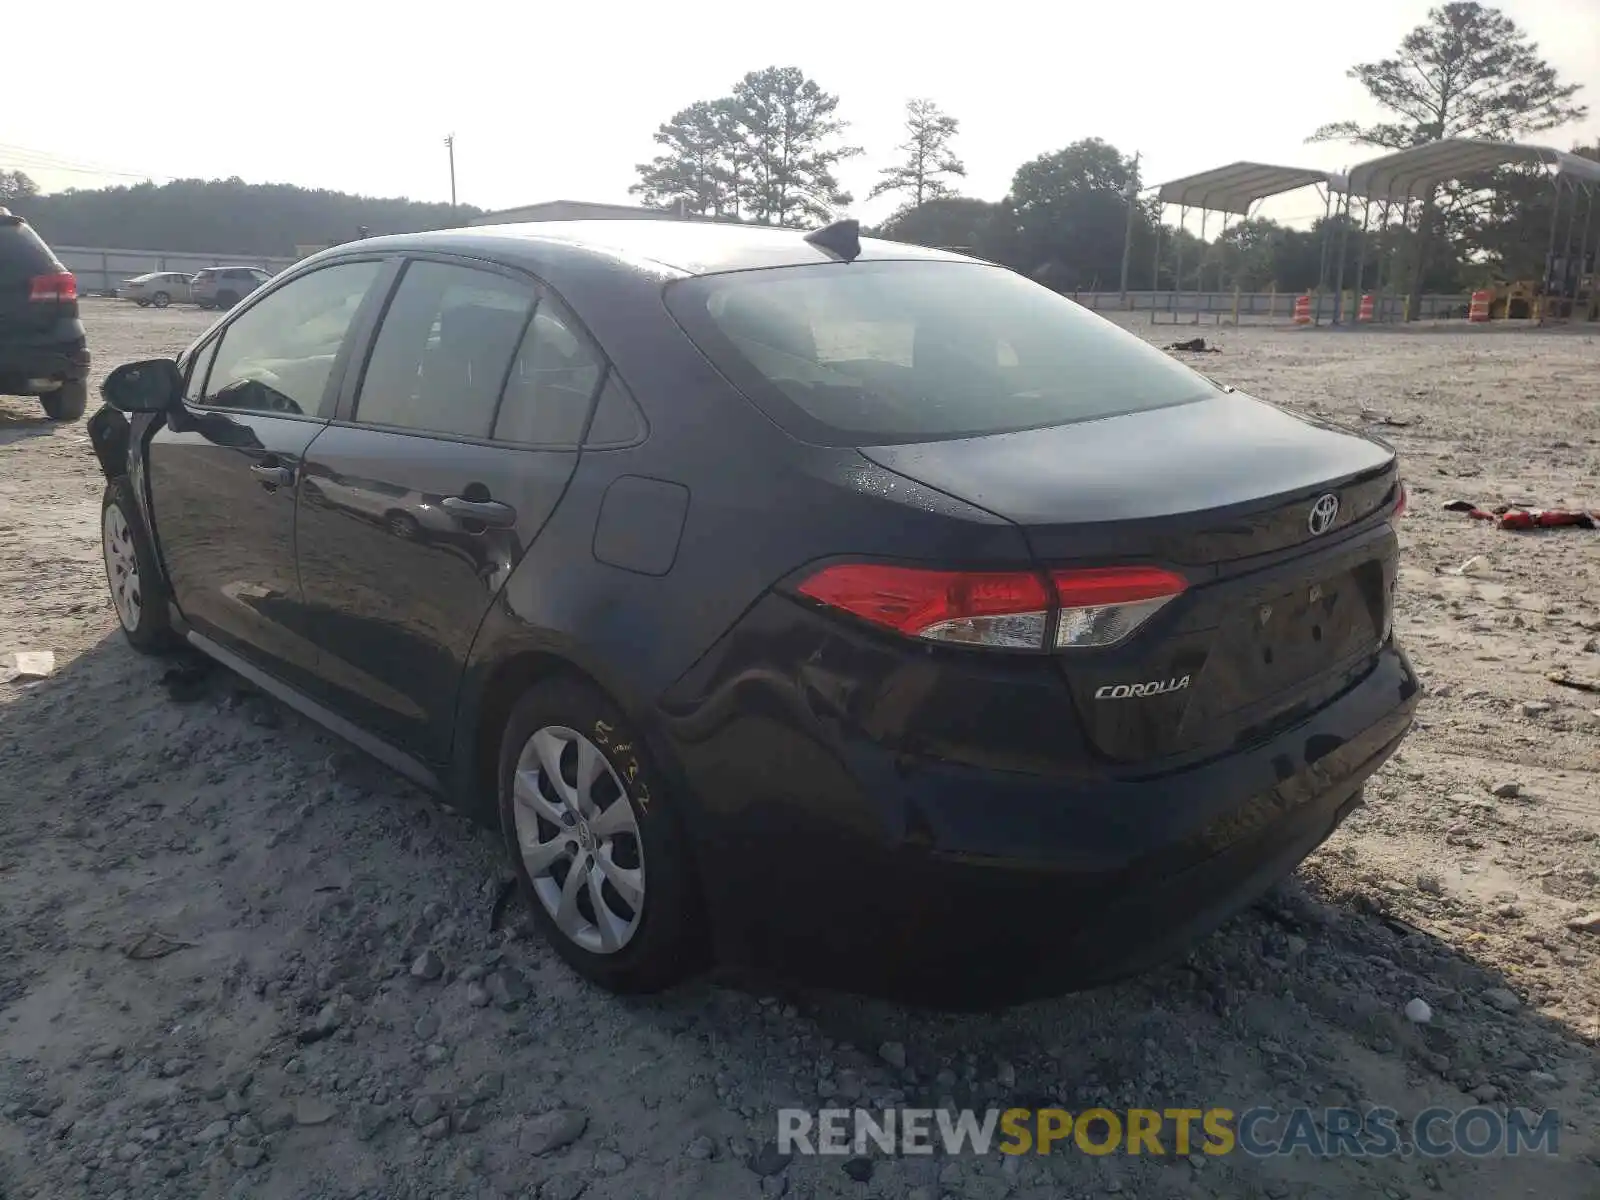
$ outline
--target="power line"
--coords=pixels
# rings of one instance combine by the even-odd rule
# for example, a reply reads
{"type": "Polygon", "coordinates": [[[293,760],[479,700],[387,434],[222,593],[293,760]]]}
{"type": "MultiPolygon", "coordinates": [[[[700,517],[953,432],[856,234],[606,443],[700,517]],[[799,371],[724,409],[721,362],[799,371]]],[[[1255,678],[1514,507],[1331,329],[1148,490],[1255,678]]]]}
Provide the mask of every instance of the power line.
{"type": "Polygon", "coordinates": [[[71,159],[49,152],[0,142],[0,159],[7,160],[10,166],[77,174],[88,174],[138,179],[174,179],[179,177],[162,173],[145,171],[141,172],[123,170],[77,159],[71,159]]]}

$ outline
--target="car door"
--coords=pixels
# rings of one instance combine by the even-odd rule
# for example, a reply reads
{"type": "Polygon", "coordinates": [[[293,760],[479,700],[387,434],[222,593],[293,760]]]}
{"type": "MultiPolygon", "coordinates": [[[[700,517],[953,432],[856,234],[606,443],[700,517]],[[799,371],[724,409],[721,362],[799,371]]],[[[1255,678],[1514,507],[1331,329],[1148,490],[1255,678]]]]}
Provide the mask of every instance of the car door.
{"type": "Polygon", "coordinates": [[[332,415],[357,321],[376,319],[365,307],[380,278],[398,264],[372,257],[325,266],[300,275],[243,306],[192,356],[184,404],[153,437],[146,454],[155,530],[176,604],[195,632],[299,687],[315,666],[315,646],[304,636],[302,602],[294,555],[296,488],[304,452],[332,415]]]}
{"type": "Polygon", "coordinates": [[[417,258],[407,264],[383,318],[361,377],[348,379],[337,418],[307,454],[298,529],[300,567],[311,629],[320,649],[323,701],[381,738],[433,764],[447,762],[457,689],[476,631],[492,601],[554,510],[575,468],[585,423],[607,368],[600,354],[564,305],[526,276],[438,258],[417,258]]]}

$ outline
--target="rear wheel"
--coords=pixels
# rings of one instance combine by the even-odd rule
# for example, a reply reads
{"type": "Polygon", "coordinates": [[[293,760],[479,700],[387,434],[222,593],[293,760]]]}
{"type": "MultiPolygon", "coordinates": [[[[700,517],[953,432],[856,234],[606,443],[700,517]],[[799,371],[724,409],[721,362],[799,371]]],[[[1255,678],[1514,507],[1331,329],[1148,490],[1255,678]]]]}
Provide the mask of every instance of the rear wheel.
{"type": "Polygon", "coordinates": [[[135,303],[140,307],[148,307],[152,302],[151,300],[143,298],[138,298],[135,303]]]}
{"type": "Polygon", "coordinates": [[[410,514],[396,510],[386,515],[385,522],[387,528],[392,535],[402,540],[412,541],[416,539],[420,532],[420,525],[410,514]]]}
{"type": "Polygon", "coordinates": [[[86,409],[88,389],[86,380],[67,381],[55,391],[40,397],[41,403],[47,416],[54,421],[74,420],[82,417],[86,409]]]}
{"type": "Polygon", "coordinates": [[[170,624],[167,605],[168,593],[156,567],[154,556],[132,497],[131,486],[125,476],[108,482],[102,501],[102,546],[112,604],[129,643],[146,654],[162,654],[177,648],[180,643],[170,624]]]}
{"type": "Polygon", "coordinates": [[[511,710],[501,748],[499,782],[501,826],[516,876],[541,928],[559,954],[583,976],[607,990],[622,993],[654,992],[674,985],[703,965],[707,941],[687,843],[662,781],[640,739],[614,705],[593,686],[575,679],[556,679],[535,687],[511,710]]]}
{"type": "Polygon", "coordinates": [[[220,292],[217,298],[217,307],[225,311],[230,309],[238,303],[239,298],[236,293],[229,291],[220,292]]]}
{"type": "Polygon", "coordinates": [[[158,291],[150,298],[150,303],[157,308],[163,308],[168,307],[171,302],[171,297],[169,293],[164,291],[158,291]]]}

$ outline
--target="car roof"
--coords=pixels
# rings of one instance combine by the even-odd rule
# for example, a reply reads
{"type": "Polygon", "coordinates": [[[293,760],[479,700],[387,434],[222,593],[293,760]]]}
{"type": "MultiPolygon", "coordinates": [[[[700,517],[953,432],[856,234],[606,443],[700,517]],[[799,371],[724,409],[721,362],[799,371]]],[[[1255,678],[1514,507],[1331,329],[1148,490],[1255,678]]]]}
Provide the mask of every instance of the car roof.
{"type": "MultiPolygon", "coordinates": [[[[398,249],[432,250],[485,258],[534,262],[554,256],[600,259],[658,274],[664,269],[683,276],[837,261],[833,255],[806,241],[804,231],[721,222],[642,219],[602,219],[519,223],[376,237],[336,247],[327,253],[357,249],[393,250],[398,249]]],[[[971,258],[942,250],[862,237],[860,260],[916,259],[973,262],[971,258]]]]}

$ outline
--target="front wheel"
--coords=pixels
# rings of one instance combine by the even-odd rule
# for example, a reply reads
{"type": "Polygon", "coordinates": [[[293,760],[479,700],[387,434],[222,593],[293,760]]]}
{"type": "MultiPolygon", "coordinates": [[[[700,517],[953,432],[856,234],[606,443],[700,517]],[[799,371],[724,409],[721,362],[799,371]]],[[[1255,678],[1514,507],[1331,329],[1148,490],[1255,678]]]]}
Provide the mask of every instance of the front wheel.
{"type": "Polygon", "coordinates": [[[586,979],[616,993],[649,993],[672,987],[703,965],[708,945],[687,841],[664,784],[640,738],[613,703],[589,683],[564,677],[538,685],[519,701],[508,718],[500,754],[499,803],[502,829],[517,880],[540,926],[559,954],[586,979]]]}
{"type": "Polygon", "coordinates": [[[88,393],[87,380],[76,380],[64,383],[56,390],[41,397],[41,403],[47,416],[54,421],[74,420],[82,417],[86,408],[88,393]]]}
{"type": "Polygon", "coordinates": [[[102,501],[102,529],[103,553],[112,602],[128,642],[145,654],[162,654],[177,648],[180,643],[170,624],[167,603],[169,595],[156,567],[153,551],[145,534],[127,477],[120,477],[107,483],[102,501]]]}
{"type": "Polygon", "coordinates": [[[171,298],[170,294],[164,291],[157,291],[151,298],[150,303],[159,309],[163,309],[169,306],[171,302],[171,298]]]}
{"type": "Polygon", "coordinates": [[[136,300],[136,305],[142,308],[150,305],[152,301],[144,298],[140,298],[136,300]]]}

